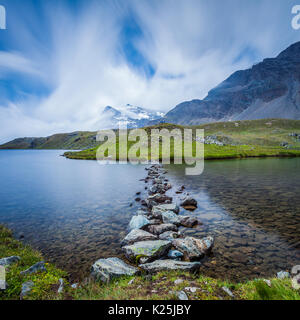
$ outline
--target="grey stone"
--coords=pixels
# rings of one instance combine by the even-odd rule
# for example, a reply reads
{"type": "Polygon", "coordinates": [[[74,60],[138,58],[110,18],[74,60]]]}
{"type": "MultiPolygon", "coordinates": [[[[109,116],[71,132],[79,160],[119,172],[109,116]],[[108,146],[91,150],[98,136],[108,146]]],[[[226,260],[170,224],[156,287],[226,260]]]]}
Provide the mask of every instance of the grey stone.
{"type": "Polygon", "coordinates": [[[158,238],[158,237],[150,233],[143,230],[138,229],[134,229],[123,239],[122,244],[123,245],[132,244],[136,242],[151,240],[157,240],[158,238]]]}
{"type": "Polygon", "coordinates": [[[178,285],[184,282],[182,279],[176,279],[174,282],[175,285],[178,285]]]}
{"type": "Polygon", "coordinates": [[[46,272],[47,270],[45,266],[45,263],[43,262],[39,262],[35,264],[26,270],[19,273],[22,275],[25,275],[34,273],[39,272],[46,272]]]}
{"type": "Polygon", "coordinates": [[[180,225],[188,228],[191,228],[200,224],[202,223],[197,219],[193,217],[185,216],[181,216],[179,217],[180,219],[180,225]]]}
{"type": "Polygon", "coordinates": [[[34,285],[35,284],[31,281],[28,281],[22,284],[22,285],[20,297],[21,300],[31,292],[32,288],[34,285]]]}
{"type": "Polygon", "coordinates": [[[78,287],[78,283],[75,283],[71,285],[72,290],[73,289],[77,289],[78,287]]]}
{"type": "Polygon", "coordinates": [[[224,286],[223,285],[222,290],[226,293],[231,297],[234,298],[235,297],[231,290],[228,288],[224,286]]]}
{"type": "Polygon", "coordinates": [[[152,208],[152,214],[158,213],[162,214],[160,213],[167,211],[172,211],[177,214],[179,213],[179,208],[176,204],[172,203],[170,204],[163,204],[156,206],[152,208]]]}
{"type": "Polygon", "coordinates": [[[127,246],[123,247],[126,257],[130,260],[137,263],[137,259],[144,257],[142,258],[144,258],[143,262],[149,262],[159,258],[167,254],[171,246],[172,245],[170,241],[157,240],[153,241],[147,241],[137,242],[132,245],[127,246]]]}
{"type": "Polygon", "coordinates": [[[197,202],[194,198],[190,197],[185,198],[183,201],[182,201],[180,205],[183,207],[193,207],[197,208],[197,202]]]}
{"type": "Polygon", "coordinates": [[[140,267],[144,270],[151,273],[157,273],[155,272],[165,271],[178,270],[194,272],[199,270],[201,263],[199,262],[185,262],[173,260],[156,260],[155,262],[143,264],[138,267],[140,267]]]}
{"type": "Polygon", "coordinates": [[[111,279],[116,278],[122,276],[130,276],[135,275],[138,271],[138,269],[123,262],[121,259],[113,257],[114,258],[101,259],[97,260],[92,267],[91,275],[97,280],[100,281],[105,282],[109,282],[111,279]]]}
{"type": "Polygon", "coordinates": [[[184,291],[181,291],[177,293],[177,296],[179,300],[189,300],[188,296],[187,295],[184,291]]]}
{"type": "Polygon", "coordinates": [[[172,242],[173,246],[178,250],[182,252],[188,259],[193,260],[199,259],[210,252],[212,248],[214,243],[214,239],[211,237],[207,237],[202,239],[198,239],[191,237],[186,237],[188,238],[181,239],[177,239],[172,242]]]}
{"type": "Polygon", "coordinates": [[[143,229],[153,234],[158,235],[159,235],[167,231],[178,231],[178,228],[173,224],[162,224],[158,225],[149,225],[143,229]]]}
{"type": "Polygon", "coordinates": [[[199,289],[196,287],[185,287],[184,290],[192,293],[194,293],[199,289]]]}
{"type": "Polygon", "coordinates": [[[290,273],[285,271],[281,271],[277,273],[277,278],[282,280],[288,278],[290,278],[290,273]]]}
{"type": "Polygon", "coordinates": [[[163,240],[167,240],[172,241],[175,239],[179,238],[180,236],[178,232],[171,231],[167,231],[159,235],[159,239],[163,240]]]}
{"type": "Polygon", "coordinates": [[[163,223],[167,224],[168,223],[174,224],[176,225],[180,225],[182,219],[176,214],[172,211],[164,211],[166,212],[162,212],[162,215],[161,213],[163,223]]]}
{"type": "Polygon", "coordinates": [[[144,216],[140,215],[136,216],[133,216],[129,224],[129,229],[131,230],[135,229],[139,229],[143,227],[144,226],[149,224],[149,220],[144,216]]]}
{"type": "Polygon", "coordinates": [[[63,292],[64,288],[64,281],[61,277],[59,280],[59,285],[58,292],[59,294],[63,292]]]}
{"type": "Polygon", "coordinates": [[[12,257],[8,257],[0,259],[0,266],[1,266],[5,267],[17,262],[21,259],[19,256],[10,256],[12,257]]]}

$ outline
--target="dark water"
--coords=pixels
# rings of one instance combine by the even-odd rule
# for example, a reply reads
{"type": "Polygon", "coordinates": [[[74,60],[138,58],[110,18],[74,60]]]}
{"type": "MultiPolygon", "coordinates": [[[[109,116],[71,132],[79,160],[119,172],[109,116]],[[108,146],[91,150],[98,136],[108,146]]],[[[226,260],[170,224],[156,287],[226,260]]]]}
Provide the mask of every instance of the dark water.
{"type": "MultiPolygon", "coordinates": [[[[127,234],[126,229],[131,216],[139,207],[133,200],[137,191],[143,191],[146,183],[139,181],[147,175],[143,166],[121,165],[102,166],[93,161],[84,161],[68,160],[59,156],[63,151],[6,151],[0,150],[0,223],[4,223],[15,231],[16,236],[22,232],[25,236],[24,241],[41,250],[46,258],[72,273],[75,278],[80,278],[86,274],[95,260],[102,257],[121,256],[120,241],[127,234]]],[[[197,229],[186,229],[186,235],[204,236],[211,233],[216,239],[213,255],[203,262],[202,271],[208,275],[237,279],[253,278],[259,276],[270,276],[282,269],[289,269],[300,262],[300,159],[270,159],[254,160],[238,161],[233,160],[206,162],[204,174],[198,177],[189,177],[184,175],[184,168],[177,166],[169,166],[167,176],[174,186],[171,195],[175,187],[184,184],[189,192],[198,200],[199,207],[194,213],[205,224],[197,229]]],[[[178,202],[180,195],[173,195],[178,202]]]]}

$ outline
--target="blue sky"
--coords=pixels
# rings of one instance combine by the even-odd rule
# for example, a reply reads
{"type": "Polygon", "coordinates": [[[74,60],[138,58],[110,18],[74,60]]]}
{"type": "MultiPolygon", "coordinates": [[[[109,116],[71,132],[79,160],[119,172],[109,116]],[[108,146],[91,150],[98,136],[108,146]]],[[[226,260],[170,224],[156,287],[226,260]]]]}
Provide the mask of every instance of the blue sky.
{"type": "Polygon", "coordinates": [[[208,91],[236,70],[248,68],[266,57],[273,57],[291,44],[300,40],[300,31],[291,29],[291,10],[296,1],[281,0],[146,0],[0,0],[0,5],[5,6],[7,14],[7,30],[0,30],[0,142],[21,136],[44,136],[59,132],[68,132],[78,130],[96,130],[102,125],[101,112],[106,105],[119,106],[129,103],[154,110],[166,112],[181,102],[197,98],[204,98],[208,91]]]}

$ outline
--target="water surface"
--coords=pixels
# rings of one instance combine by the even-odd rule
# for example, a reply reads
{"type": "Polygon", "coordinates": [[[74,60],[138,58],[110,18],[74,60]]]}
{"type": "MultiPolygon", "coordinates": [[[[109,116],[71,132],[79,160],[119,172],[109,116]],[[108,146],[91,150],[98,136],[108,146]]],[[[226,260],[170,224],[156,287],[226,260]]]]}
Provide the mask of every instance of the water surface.
{"type": "MultiPolygon", "coordinates": [[[[142,198],[146,196],[145,183],[139,180],[145,177],[146,173],[144,166],[122,165],[100,165],[94,161],[69,160],[59,156],[63,151],[27,150],[0,150],[0,222],[13,229],[16,235],[24,234],[24,241],[42,252],[46,259],[67,270],[76,278],[80,278],[88,274],[91,264],[100,257],[121,256],[120,242],[126,234],[128,222],[139,206],[134,200],[136,192],[142,191],[142,198]]],[[[210,234],[216,238],[213,254],[203,262],[202,272],[208,275],[240,280],[262,276],[271,276],[281,269],[290,270],[292,266],[300,263],[300,159],[251,159],[243,160],[206,161],[204,175],[193,177],[185,176],[183,166],[167,166],[167,176],[174,188],[169,192],[179,203],[181,195],[173,193],[179,185],[185,185],[188,192],[198,200],[199,208],[193,213],[203,222],[203,226],[196,229],[186,229],[185,234],[200,237],[210,234]]]]}

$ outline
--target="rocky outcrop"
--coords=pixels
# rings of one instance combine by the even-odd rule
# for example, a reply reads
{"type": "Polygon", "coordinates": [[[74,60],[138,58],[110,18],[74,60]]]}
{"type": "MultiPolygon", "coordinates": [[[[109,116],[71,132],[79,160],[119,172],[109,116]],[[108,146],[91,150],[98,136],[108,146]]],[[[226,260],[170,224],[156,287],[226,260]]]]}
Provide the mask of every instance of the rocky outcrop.
{"type": "Polygon", "coordinates": [[[123,276],[130,276],[134,275],[138,273],[138,269],[125,263],[121,260],[118,258],[110,258],[106,259],[100,259],[93,264],[91,274],[97,281],[106,282],[108,282],[114,278],[120,277],[123,276]]]}
{"type": "Polygon", "coordinates": [[[134,229],[123,239],[122,244],[123,245],[127,245],[132,244],[136,242],[153,240],[157,240],[158,238],[158,237],[150,233],[143,230],[138,229],[134,229]]]}
{"type": "Polygon", "coordinates": [[[143,262],[150,262],[156,259],[158,259],[162,257],[167,254],[167,253],[171,247],[172,243],[169,241],[160,240],[157,240],[153,241],[146,241],[134,243],[133,245],[124,246],[123,249],[124,252],[126,257],[130,260],[134,262],[138,262],[140,258],[144,258],[143,262]]]}
{"type": "Polygon", "coordinates": [[[204,255],[209,253],[210,252],[212,248],[214,243],[214,239],[211,237],[207,237],[202,239],[198,239],[191,237],[186,237],[188,238],[181,239],[177,239],[172,242],[172,245],[178,250],[184,254],[185,258],[189,259],[190,261],[195,260],[203,258],[204,255]]]}
{"type": "Polygon", "coordinates": [[[19,261],[21,258],[17,256],[10,256],[12,257],[8,257],[0,259],[0,266],[1,266],[5,267],[15,263],[19,261]]]}
{"type": "Polygon", "coordinates": [[[166,271],[179,270],[193,272],[198,271],[201,265],[201,263],[197,262],[185,262],[173,260],[156,260],[155,262],[143,264],[139,266],[142,269],[150,273],[154,273],[162,271],[166,271]]]}

